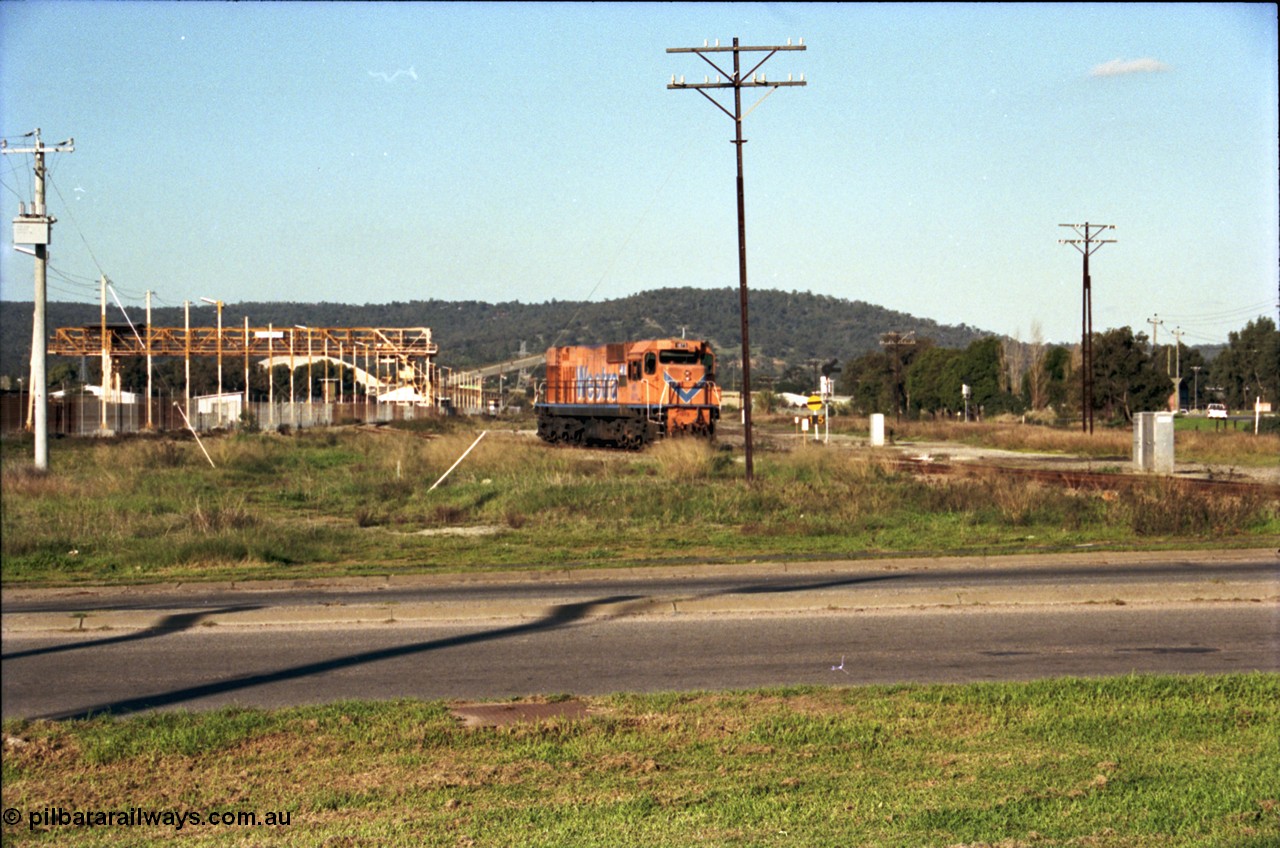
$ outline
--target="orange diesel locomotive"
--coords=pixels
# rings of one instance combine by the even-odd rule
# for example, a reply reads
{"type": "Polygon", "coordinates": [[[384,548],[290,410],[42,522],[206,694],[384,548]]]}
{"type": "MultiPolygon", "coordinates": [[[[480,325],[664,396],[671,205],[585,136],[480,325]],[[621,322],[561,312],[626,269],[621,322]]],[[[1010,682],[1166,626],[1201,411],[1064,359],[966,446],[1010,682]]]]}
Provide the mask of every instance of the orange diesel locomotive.
{"type": "Polygon", "coordinates": [[[715,381],[715,357],[709,342],[683,339],[661,339],[588,346],[567,346],[548,349],[545,398],[535,405],[539,436],[547,442],[607,446],[638,449],[662,436],[684,434],[712,437],[719,417],[721,393],[715,381]]]}

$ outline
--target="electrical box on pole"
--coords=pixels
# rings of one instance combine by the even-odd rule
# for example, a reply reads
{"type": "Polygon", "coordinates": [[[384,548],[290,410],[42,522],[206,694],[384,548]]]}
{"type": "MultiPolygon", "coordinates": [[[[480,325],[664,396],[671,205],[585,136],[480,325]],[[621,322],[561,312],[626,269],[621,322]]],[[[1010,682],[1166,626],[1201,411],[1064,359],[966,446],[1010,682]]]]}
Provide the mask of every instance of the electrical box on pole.
{"type": "Polygon", "coordinates": [[[51,225],[55,219],[44,216],[27,216],[21,215],[13,220],[13,243],[29,245],[49,245],[51,241],[51,225]]]}

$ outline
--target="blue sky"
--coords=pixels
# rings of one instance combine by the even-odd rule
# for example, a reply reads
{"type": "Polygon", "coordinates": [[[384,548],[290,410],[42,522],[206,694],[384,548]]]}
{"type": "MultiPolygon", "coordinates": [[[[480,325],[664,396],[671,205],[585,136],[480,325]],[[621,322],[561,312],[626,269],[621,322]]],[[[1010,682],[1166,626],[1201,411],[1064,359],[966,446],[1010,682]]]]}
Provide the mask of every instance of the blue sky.
{"type": "MultiPolygon", "coordinates": [[[[745,176],[750,286],[861,300],[944,322],[1054,341],[1079,339],[1081,260],[1059,223],[1100,222],[1117,227],[1092,260],[1094,329],[1126,325],[1149,332],[1153,315],[1186,332],[1186,343],[1219,341],[1257,315],[1275,316],[1278,293],[1277,13],[1275,4],[450,4],[33,2],[0,2],[0,133],[15,147],[37,125],[50,145],[73,135],[75,153],[50,155],[49,212],[56,216],[50,299],[95,301],[102,272],[131,306],[152,289],[157,306],[201,298],[369,303],[425,299],[501,301],[600,300],[671,286],[737,287],[738,273],[733,122],[695,92],[666,90],[672,73],[695,82],[711,71],[698,57],[664,52],[713,40],[772,45],[803,38],[807,51],[775,54],[761,70],[774,79],[804,73],[807,87],[779,89],[745,119],[745,176]]],[[[7,225],[0,246],[0,298],[31,298],[32,259],[13,250],[7,225]]],[[[5,219],[31,196],[30,157],[8,154],[1,163],[5,219]]]]}

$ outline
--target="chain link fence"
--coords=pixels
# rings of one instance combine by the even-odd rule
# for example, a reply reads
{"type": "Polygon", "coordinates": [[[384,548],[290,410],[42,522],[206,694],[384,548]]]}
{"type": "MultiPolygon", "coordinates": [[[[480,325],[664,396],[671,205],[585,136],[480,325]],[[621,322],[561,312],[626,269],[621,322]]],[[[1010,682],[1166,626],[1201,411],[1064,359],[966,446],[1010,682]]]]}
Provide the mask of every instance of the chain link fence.
{"type": "MultiPolygon", "coordinates": [[[[292,403],[249,403],[247,416],[239,404],[220,410],[197,412],[194,402],[189,417],[190,427],[198,432],[251,427],[262,429],[294,429],[360,423],[382,423],[432,417],[444,413],[431,407],[408,404],[376,403],[332,403],[303,401],[292,403]]],[[[49,399],[47,418],[49,436],[95,436],[144,432],[184,430],[189,428],[178,403],[153,398],[149,427],[146,403],[110,403],[91,395],[49,399]]],[[[8,391],[0,394],[0,435],[7,436],[25,431],[31,412],[31,397],[29,392],[8,391]]]]}

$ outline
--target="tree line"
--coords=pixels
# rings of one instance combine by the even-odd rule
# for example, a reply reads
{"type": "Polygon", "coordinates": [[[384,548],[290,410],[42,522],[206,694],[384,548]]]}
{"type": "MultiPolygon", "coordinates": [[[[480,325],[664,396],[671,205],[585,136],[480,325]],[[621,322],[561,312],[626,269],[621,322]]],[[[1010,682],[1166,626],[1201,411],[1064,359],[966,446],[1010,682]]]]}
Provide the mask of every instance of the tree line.
{"type": "MultiPolygon", "coordinates": [[[[1060,418],[1080,418],[1082,373],[1079,345],[1048,344],[1037,339],[1030,342],[987,336],[960,348],[947,348],[926,337],[865,353],[846,362],[837,378],[837,392],[850,396],[853,409],[861,413],[884,412],[913,417],[958,417],[967,406],[963,388],[969,386],[968,407],[971,413],[985,415],[1050,411],[1060,418]]],[[[1251,409],[1256,398],[1276,404],[1280,399],[1280,332],[1271,318],[1259,318],[1229,335],[1226,347],[1209,362],[1199,349],[1179,345],[1156,345],[1144,334],[1125,326],[1093,335],[1092,401],[1095,415],[1108,422],[1130,421],[1135,412],[1198,408],[1217,401],[1237,410],[1251,409]]]]}

